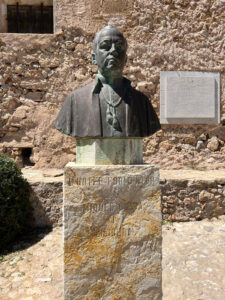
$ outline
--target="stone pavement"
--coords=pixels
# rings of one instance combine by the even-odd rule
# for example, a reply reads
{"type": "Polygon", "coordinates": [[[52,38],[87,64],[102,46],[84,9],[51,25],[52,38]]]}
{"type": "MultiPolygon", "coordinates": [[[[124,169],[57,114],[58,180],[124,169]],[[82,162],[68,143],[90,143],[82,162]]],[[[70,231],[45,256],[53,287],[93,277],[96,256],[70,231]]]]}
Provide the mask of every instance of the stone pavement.
{"type": "Polygon", "coordinates": [[[17,251],[6,256],[0,264],[0,300],[58,300],[62,300],[62,230],[59,226],[47,235],[39,234],[40,241],[34,245],[28,246],[25,250],[17,251]]]}
{"type": "Polygon", "coordinates": [[[163,225],[163,291],[164,295],[163,300],[225,300],[225,216],[221,216],[218,220],[209,221],[205,220],[197,222],[176,223],[172,226],[163,225]]]}
{"type": "MultiPolygon", "coordinates": [[[[225,300],[225,215],[217,219],[195,222],[167,224],[163,225],[163,300],[225,300]]],[[[40,241],[33,245],[26,245],[27,249],[9,254],[1,259],[0,266],[0,300],[62,300],[62,229],[58,227],[47,235],[39,234],[40,241]]],[[[131,300],[129,299],[119,299],[122,300],[131,300]]]]}

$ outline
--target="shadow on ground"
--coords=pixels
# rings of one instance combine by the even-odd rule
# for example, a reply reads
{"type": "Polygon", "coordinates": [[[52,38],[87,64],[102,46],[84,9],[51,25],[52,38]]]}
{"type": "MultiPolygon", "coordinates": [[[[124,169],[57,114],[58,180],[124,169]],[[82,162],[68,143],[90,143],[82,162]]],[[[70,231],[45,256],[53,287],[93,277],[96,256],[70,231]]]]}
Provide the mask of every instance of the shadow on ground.
{"type": "Polygon", "coordinates": [[[16,251],[21,251],[26,249],[30,247],[35,244],[41,240],[48,234],[52,231],[52,227],[34,227],[24,234],[20,236],[16,240],[5,247],[5,249],[0,249],[0,259],[1,261],[1,256],[7,255],[12,253],[16,251]]]}

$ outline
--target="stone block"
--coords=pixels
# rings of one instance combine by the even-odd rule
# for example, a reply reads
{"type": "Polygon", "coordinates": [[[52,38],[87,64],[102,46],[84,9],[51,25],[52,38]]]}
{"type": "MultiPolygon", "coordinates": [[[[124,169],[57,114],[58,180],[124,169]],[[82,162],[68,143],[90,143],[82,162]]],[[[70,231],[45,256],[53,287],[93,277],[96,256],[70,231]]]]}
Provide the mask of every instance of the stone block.
{"type": "Polygon", "coordinates": [[[161,211],[159,179],[159,173],[157,168],[152,165],[102,166],[80,166],[70,162],[65,168],[64,179],[64,300],[85,299],[137,299],[141,300],[148,299],[162,299],[161,284],[161,211]]]}
{"type": "Polygon", "coordinates": [[[83,165],[119,165],[142,164],[143,160],[142,142],[142,138],[129,138],[125,139],[119,138],[89,139],[85,138],[77,138],[76,159],[76,164],[83,165]]]}
{"type": "Polygon", "coordinates": [[[219,73],[211,72],[187,72],[169,71],[160,73],[160,120],[162,124],[195,124],[220,123],[220,78],[219,73]]]}

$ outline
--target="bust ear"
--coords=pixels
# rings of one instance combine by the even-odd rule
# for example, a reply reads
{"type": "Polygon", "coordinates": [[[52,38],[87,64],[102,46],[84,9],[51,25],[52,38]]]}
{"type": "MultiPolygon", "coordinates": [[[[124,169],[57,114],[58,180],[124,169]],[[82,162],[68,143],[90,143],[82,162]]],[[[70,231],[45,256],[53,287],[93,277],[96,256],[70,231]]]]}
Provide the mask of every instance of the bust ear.
{"type": "Polygon", "coordinates": [[[127,63],[128,57],[126,54],[125,61],[125,65],[127,63]]]}
{"type": "Polygon", "coordinates": [[[95,57],[95,53],[92,53],[92,63],[96,65],[97,65],[96,58],[95,57]]]}

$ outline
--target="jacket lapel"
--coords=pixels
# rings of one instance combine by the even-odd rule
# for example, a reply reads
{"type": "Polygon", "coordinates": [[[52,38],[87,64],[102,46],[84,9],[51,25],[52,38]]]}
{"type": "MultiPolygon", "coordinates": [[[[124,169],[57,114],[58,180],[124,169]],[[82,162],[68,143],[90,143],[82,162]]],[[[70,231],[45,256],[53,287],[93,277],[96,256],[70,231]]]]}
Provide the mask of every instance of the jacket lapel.
{"type": "Polygon", "coordinates": [[[101,133],[101,118],[100,107],[99,94],[97,89],[98,83],[95,82],[97,81],[93,81],[93,85],[90,91],[88,102],[88,106],[87,110],[89,114],[88,123],[88,136],[93,136],[91,137],[99,136],[99,138],[102,134],[101,133]],[[97,87],[96,85],[97,83],[97,87]]]}

